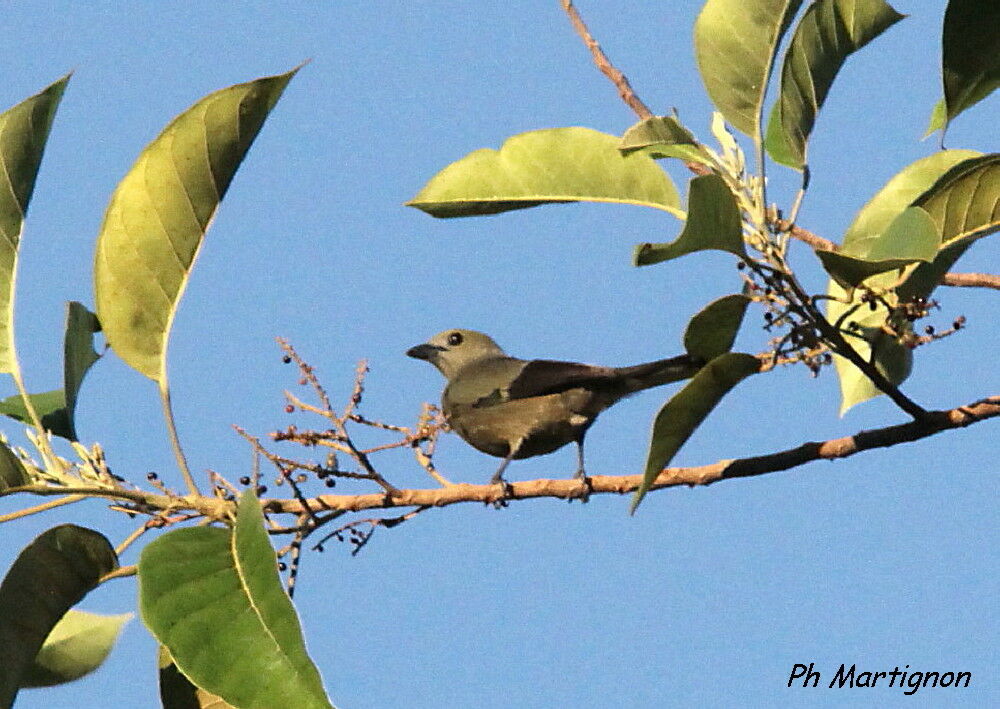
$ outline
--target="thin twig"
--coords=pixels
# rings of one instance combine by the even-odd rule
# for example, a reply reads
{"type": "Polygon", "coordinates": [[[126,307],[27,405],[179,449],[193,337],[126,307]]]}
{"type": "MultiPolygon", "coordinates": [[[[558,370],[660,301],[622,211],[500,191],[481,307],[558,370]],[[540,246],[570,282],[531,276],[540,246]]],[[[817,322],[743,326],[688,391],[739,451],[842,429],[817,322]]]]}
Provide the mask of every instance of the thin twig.
{"type": "Polygon", "coordinates": [[[82,495],[68,495],[65,497],[11,513],[0,515],[0,523],[7,522],[42,512],[68,504],[71,504],[87,498],[82,495]]]}
{"type": "Polygon", "coordinates": [[[958,287],[974,287],[1000,289],[1000,275],[981,273],[946,273],[941,281],[942,285],[958,287]]]}
{"type": "Polygon", "coordinates": [[[562,6],[577,33],[585,43],[590,51],[596,66],[616,87],[622,100],[633,110],[640,119],[645,120],[653,117],[653,113],[639,98],[631,86],[626,76],[612,64],[592,35],[573,4],[572,0],[561,0],[562,6]]]}
{"type": "Polygon", "coordinates": [[[99,579],[98,584],[101,584],[107,581],[118,578],[123,578],[137,575],[138,570],[136,565],[129,565],[125,566],[122,566],[106,574],[99,579]]]}
{"type": "Polygon", "coordinates": [[[116,555],[120,557],[128,547],[150,529],[145,522],[126,537],[115,549],[116,555]]]}
{"type": "Polygon", "coordinates": [[[351,555],[355,557],[368,542],[378,527],[393,528],[427,510],[430,506],[421,506],[402,515],[390,518],[369,518],[350,522],[329,533],[313,546],[314,550],[322,551],[324,545],[332,538],[337,537],[340,541],[344,532],[349,532],[351,536],[351,541],[354,545],[351,555]],[[369,530],[365,532],[358,531],[358,526],[369,525],[369,530]]]}

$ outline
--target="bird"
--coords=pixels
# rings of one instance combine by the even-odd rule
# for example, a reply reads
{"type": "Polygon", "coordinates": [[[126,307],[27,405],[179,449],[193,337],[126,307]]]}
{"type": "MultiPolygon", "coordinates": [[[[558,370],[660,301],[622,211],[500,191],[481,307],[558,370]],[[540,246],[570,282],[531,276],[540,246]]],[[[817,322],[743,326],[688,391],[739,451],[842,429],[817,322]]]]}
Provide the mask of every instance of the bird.
{"type": "Polygon", "coordinates": [[[688,354],[626,367],[608,367],[572,362],[539,359],[527,360],[511,357],[487,334],[467,329],[453,329],[437,333],[426,342],[407,349],[407,356],[434,364],[447,381],[441,397],[442,411],[452,430],[478,451],[503,459],[491,480],[491,484],[506,484],[502,475],[511,461],[550,453],[572,442],[577,444],[577,469],[574,478],[586,480],[584,461],[584,437],[599,414],[625,397],[645,389],[692,377],[706,362],[688,354]]]}

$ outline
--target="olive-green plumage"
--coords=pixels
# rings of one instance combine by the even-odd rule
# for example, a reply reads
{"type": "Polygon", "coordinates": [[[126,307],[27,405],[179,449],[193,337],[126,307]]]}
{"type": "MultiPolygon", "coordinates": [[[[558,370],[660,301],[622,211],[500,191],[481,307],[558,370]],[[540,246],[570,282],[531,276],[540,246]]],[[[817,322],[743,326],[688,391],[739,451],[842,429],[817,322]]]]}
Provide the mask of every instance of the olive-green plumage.
{"type": "Polygon", "coordinates": [[[456,329],[439,333],[428,341],[407,351],[408,356],[429,361],[448,379],[442,397],[442,410],[450,425],[465,441],[482,452],[504,459],[494,476],[493,482],[499,482],[509,461],[550,453],[571,442],[578,445],[578,477],[584,477],[583,442],[587,430],[599,414],[626,396],[642,390],[693,376],[704,363],[685,355],[628,367],[615,368],[548,360],[523,360],[508,356],[489,336],[476,331],[456,329]]]}

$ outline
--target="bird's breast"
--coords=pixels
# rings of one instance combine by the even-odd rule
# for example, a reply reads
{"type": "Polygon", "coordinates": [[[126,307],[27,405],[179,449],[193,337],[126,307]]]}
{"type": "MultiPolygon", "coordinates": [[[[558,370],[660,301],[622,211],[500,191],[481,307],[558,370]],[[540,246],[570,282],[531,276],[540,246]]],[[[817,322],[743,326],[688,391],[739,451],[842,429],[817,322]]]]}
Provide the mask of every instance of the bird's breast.
{"type": "Polygon", "coordinates": [[[498,457],[506,457],[513,447],[517,447],[516,460],[552,452],[573,441],[588,427],[603,407],[595,407],[592,393],[584,389],[574,389],[550,395],[511,400],[490,406],[475,406],[443,402],[443,410],[452,428],[468,443],[482,452],[498,457]]]}

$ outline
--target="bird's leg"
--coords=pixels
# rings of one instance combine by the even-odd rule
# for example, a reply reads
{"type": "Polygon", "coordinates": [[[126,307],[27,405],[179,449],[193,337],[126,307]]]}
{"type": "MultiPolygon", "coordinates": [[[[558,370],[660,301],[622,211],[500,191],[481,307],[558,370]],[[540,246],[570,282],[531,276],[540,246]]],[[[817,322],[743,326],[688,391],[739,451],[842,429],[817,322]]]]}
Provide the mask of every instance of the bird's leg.
{"type": "Polygon", "coordinates": [[[506,482],[503,477],[503,473],[508,465],[511,461],[516,450],[516,447],[503,460],[491,479],[490,484],[497,484],[502,483],[506,485],[506,482]]]}
{"type": "Polygon", "coordinates": [[[585,479],[586,475],[584,463],[584,457],[583,438],[582,436],[576,441],[577,445],[577,451],[578,467],[574,477],[576,479],[585,479]]]}
{"type": "Polygon", "coordinates": [[[501,463],[491,479],[491,484],[497,484],[501,485],[502,491],[502,495],[498,500],[494,502],[494,507],[498,509],[506,506],[506,499],[511,495],[511,487],[507,481],[503,478],[503,474],[506,468],[517,453],[521,445],[522,441],[518,441],[516,444],[511,446],[508,454],[501,463]]]}
{"type": "Polygon", "coordinates": [[[590,481],[586,474],[584,464],[584,451],[583,447],[584,437],[582,434],[577,440],[577,449],[578,467],[573,479],[581,480],[585,488],[579,499],[583,502],[588,502],[591,490],[592,490],[590,481]]]}

